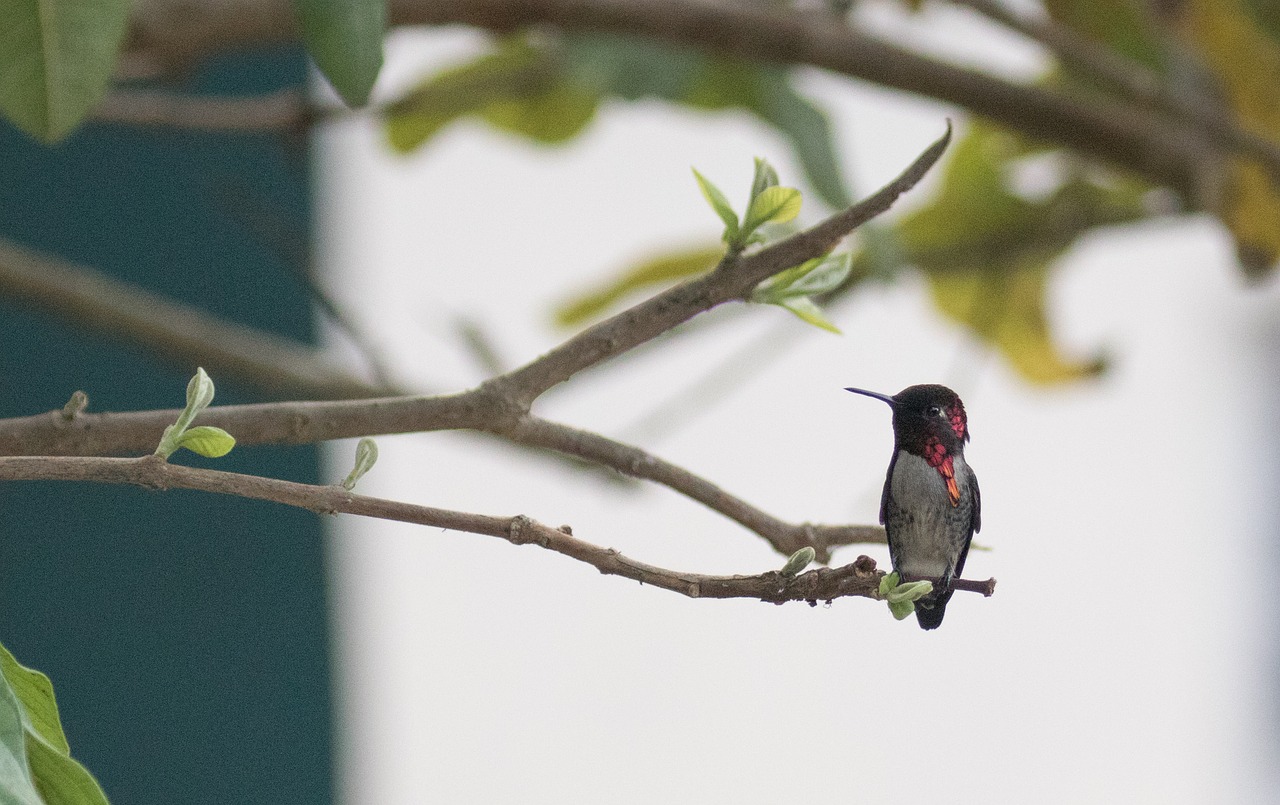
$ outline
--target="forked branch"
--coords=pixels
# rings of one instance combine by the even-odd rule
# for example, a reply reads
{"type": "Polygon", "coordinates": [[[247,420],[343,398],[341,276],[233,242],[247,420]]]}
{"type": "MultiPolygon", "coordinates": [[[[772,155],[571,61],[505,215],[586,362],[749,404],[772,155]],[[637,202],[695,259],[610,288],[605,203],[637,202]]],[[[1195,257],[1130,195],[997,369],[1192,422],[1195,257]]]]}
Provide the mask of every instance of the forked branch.
{"type": "MultiPolygon", "coordinates": [[[[503,538],[514,544],[534,544],[585,563],[608,575],[617,575],[694,598],[749,598],[776,603],[827,600],[852,596],[878,598],[879,579],[884,575],[869,557],[861,556],[854,563],[836,568],[821,568],[788,578],[775,570],[757,575],[707,575],[673,571],[630,559],[617,551],[581,540],[566,526],[553,528],[522,515],[507,517],[458,512],[355,494],[338,485],[322,486],[171,464],[152,455],[133,459],[86,457],[0,457],[0,481],[81,481],[132,485],[154,490],[187,489],[268,501],[326,514],[344,513],[503,538]]],[[[993,580],[956,586],[982,592],[994,586],[993,580]]]]}
{"type": "MultiPolygon", "coordinates": [[[[724,302],[745,299],[760,282],[785,269],[824,254],[855,228],[889,208],[895,200],[918,182],[943,153],[951,137],[949,130],[919,156],[900,176],[873,195],[806,230],[749,254],[729,253],[712,273],[683,283],[586,330],[524,366],[463,393],[444,396],[273,403],[209,408],[201,416],[201,422],[231,432],[241,445],[313,443],[326,440],[385,434],[461,429],[490,433],[517,444],[549,449],[665,485],[751,529],[784,555],[810,545],[825,562],[831,547],[858,542],[883,542],[883,530],[876,526],[829,526],[787,523],[769,515],[690,472],[627,444],[531,416],[530,407],[539,396],[585,369],[603,363],[724,302]]],[[[171,410],[65,416],[60,410],[41,415],[0,421],[0,455],[60,455],[93,456],[147,452],[179,413],[171,410]]],[[[7,254],[0,248],[0,268],[7,254]]]]}

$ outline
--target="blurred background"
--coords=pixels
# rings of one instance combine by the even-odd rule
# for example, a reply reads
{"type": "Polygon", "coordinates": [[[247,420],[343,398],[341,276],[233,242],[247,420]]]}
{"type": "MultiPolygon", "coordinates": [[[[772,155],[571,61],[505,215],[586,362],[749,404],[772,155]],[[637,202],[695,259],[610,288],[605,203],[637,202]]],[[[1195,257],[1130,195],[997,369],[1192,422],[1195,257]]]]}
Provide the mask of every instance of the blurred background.
{"type": "MultiPolygon", "coordinates": [[[[264,608],[309,613],[306,627],[277,626],[306,638],[312,671],[294,685],[273,669],[249,676],[315,694],[297,707],[314,720],[274,729],[237,768],[271,770],[273,748],[305,736],[296,775],[319,774],[331,752],[333,780],[274,801],[409,802],[761,802],[826,798],[944,797],[961,802],[1274,802],[1277,798],[1275,549],[1278,296],[1273,279],[1278,208],[1264,171],[1227,148],[1189,166],[1167,158],[1099,161],[1098,127],[1045,132],[1047,118],[1003,128],[960,107],[806,66],[753,71],[631,41],[564,35],[552,26],[505,39],[463,26],[392,31],[369,114],[347,114],[318,73],[310,78],[318,116],[305,161],[296,139],[283,150],[285,163],[313,183],[304,225],[325,303],[343,316],[319,315],[319,342],[354,374],[381,366],[381,383],[430,392],[458,391],[532,359],[588,323],[704,267],[722,227],[693,182],[692,165],[744,208],[756,156],[805,193],[801,227],[889,182],[953,121],[957,137],[944,161],[888,215],[850,240],[854,270],[841,290],[817,302],[841,336],[813,327],[776,305],[727,305],[546,395],[536,413],[642,446],[793,522],[875,523],[893,436],[885,407],[841,391],[850,384],[893,394],[911,383],[944,382],[965,399],[973,440],[965,453],[983,484],[983,526],[965,576],[1000,581],[994,597],[956,593],[943,628],[927,634],[868,599],[841,599],[827,606],[690,599],[609,576],[559,555],[490,538],[356,518],[327,519],[298,587],[306,602],[264,608]],[[509,79],[549,68],[565,71],[545,92],[504,94],[509,79]],[[656,258],[678,266],[651,282],[656,258]]],[[[1075,35],[1165,81],[1149,106],[1193,129],[1208,117],[1274,139],[1274,17],[1250,3],[905,3],[865,0],[849,12],[849,25],[934,60],[1036,88],[1124,95],[1054,47],[1061,40],[1015,31],[998,13],[1075,35]]],[[[647,563],[695,573],[758,574],[786,561],[755,535],[673,492],[459,432],[379,437],[380,463],[360,484],[362,493],[457,510],[532,517],[647,563]]],[[[129,774],[77,726],[77,701],[96,702],[70,663],[54,676],[73,746],[111,794],[130,789],[129,774]]],[[[16,593],[4,610],[5,644],[41,668],[37,624],[16,593]]],[[[324,445],[318,475],[332,483],[348,473],[355,443],[324,445]]],[[[888,567],[883,544],[837,548],[834,565],[866,553],[888,567]]],[[[247,524],[237,538],[265,540],[292,527],[247,524]]],[[[48,409],[47,399],[7,415],[48,409]]]]}

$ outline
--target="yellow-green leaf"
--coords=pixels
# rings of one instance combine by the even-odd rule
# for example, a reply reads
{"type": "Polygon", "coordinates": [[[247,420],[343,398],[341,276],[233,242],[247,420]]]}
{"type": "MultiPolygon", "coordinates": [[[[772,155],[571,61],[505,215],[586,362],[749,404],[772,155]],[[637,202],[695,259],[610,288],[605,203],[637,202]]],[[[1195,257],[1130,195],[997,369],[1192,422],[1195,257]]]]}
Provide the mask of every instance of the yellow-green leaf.
{"type": "Polygon", "coordinates": [[[188,449],[202,456],[210,458],[217,458],[225,455],[231,451],[235,445],[235,439],[223,429],[212,426],[198,426],[187,429],[178,440],[178,447],[188,449]]]}
{"type": "Polygon", "coordinates": [[[51,683],[44,674],[21,665],[4,647],[0,645],[0,801],[34,805],[107,805],[107,799],[98,783],[86,769],[70,756],[68,743],[62,729],[51,683]]]}
{"type": "Polygon", "coordinates": [[[1044,309],[1047,269],[1040,265],[1023,267],[1017,270],[977,271],[940,271],[928,275],[934,301],[940,311],[962,325],[1002,353],[1016,371],[1029,381],[1045,384],[1057,383],[1095,375],[1105,368],[1102,358],[1075,360],[1062,356],[1053,342],[1044,309]]]}
{"type": "Polygon", "coordinates": [[[723,192],[713,183],[702,175],[697,169],[693,168],[693,172],[703,197],[725,224],[723,239],[726,243],[732,242],[737,238],[739,231],[739,224],[737,216],[723,192]]]}
{"type": "MultiPolygon", "coordinates": [[[[1280,43],[1266,33],[1239,0],[1190,0],[1183,15],[1185,37],[1200,51],[1201,58],[1216,77],[1231,109],[1241,127],[1280,142],[1276,135],[1280,126],[1280,43]]],[[[1255,162],[1237,158],[1230,162],[1216,213],[1233,235],[1242,268],[1252,277],[1272,272],[1280,256],[1280,188],[1271,172],[1255,162]]]]}
{"type": "Polygon", "coordinates": [[[464,64],[429,76],[388,109],[385,118],[385,130],[392,147],[401,152],[409,152],[419,147],[450,123],[462,117],[479,116],[491,125],[544,142],[560,142],[578,133],[593,117],[599,96],[588,88],[571,84],[553,57],[532,46],[522,38],[514,37],[501,42],[496,51],[464,64]]]}
{"type": "Polygon", "coordinates": [[[644,261],[626,270],[597,289],[577,295],[560,305],[555,312],[556,323],[561,326],[577,326],[608,311],[612,307],[635,292],[656,286],[662,286],[706,272],[715,266],[724,255],[724,247],[717,244],[710,246],[700,246],[664,254],[644,261]]]}
{"type": "Polygon", "coordinates": [[[785,223],[794,219],[800,211],[802,203],[801,192],[796,188],[774,186],[762,190],[750,203],[743,225],[743,231],[752,232],[763,223],[785,223]]]}
{"type": "Polygon", "coordinates": [[[905,262],[927,273],[938,309],[1001,353],[1024,378],[1037,383],[1063,382],[1101,372],[1102,362],[1097,359],[1078,360],[1062,355],[1055,347],[1043,308],[1049,267],[1083,233],[1103,225],[1134,220],[1146,215],[1142,196],[1147,187],[1133,180],[1110,176],[1096,168],[1066,173],[1048,193],[1029,196],[1014,191],[1011,177],[1028,148],[1020,138],[987,124],[974,124],[954,148],[939,190],[931,202],[896,225],[896,246],[905,262]]]}
{"type": "Polygon", "coordinates": [[[131,3],[127,0],[0,0],[0,111],[23,132],[49,143],[60,140],[78,125],[106,90],[127,26],[131,3]]]}
{"type": "Polygon", "coordinates": [[[790,297],[772,303],[789,311],[805,322],[834,334],[841,335],[842,331],[827,318],[819,306],[808,297],[790,297]]]}
{"type": "Polygon", "coordinates": [[[598,97],[584,89],[559,81],[550,85],[543,91],[522,97],[504,98],[493,101],[480,111],[482,118],[495,128],[527,137],[538,142],[553,144],[564,142],[579,134],[594,118],[598,105],[598,97]]]}

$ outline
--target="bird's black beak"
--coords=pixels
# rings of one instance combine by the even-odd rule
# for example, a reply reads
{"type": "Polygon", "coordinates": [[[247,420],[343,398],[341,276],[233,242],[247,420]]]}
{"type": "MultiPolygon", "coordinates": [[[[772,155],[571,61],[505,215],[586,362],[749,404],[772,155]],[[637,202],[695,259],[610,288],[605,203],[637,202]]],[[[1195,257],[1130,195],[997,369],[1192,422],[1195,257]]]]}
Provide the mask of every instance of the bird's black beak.
{"type": "Polygon", "coordinates": [[[879,393],[857,388],[847,387],[843,390],[877,399],[885,402],[891,406],[895,406],[895,400],[890,396],[879,393]]]}

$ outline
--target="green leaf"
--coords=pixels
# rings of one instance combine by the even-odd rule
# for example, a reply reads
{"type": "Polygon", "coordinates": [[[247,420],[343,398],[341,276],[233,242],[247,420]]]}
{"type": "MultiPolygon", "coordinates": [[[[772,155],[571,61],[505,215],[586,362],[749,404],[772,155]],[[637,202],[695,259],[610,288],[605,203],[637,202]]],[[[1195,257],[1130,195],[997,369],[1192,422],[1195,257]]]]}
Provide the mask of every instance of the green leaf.
{"type": "Polygon", "coordinates": [[[77,126],[100,99],[110,78],[128,24],[129,0],[0,0],[0,111],[22,131],[45,142],[57,142],[77,126]]]}
{"type": "Polygon", "coordinates": [[[375,441],[370,438],[366,437],[360,439],[357,445],[354,467],[342,483],[343,487],[349,491],[353,490],[356,484],[376,463],[378,456],[378,451],[375,441]]]}
{"type": "Polygon", "coordinates": [[[644,261],[627,269],[620,275],[608,281],[598,289],[579,294],[560,305],[555,312],[556,323],[561,326],[577,326],[604,313],[635,292],[656,286],[668,286],[674,282],[704,273],[713,268],[724,255],[724,247],[718,243],[710,246],[700,246],[668,253],[644,261]]]}
{"type": "Polygon", "coordinates": [[[842,172],[829,123],[823,111],[794,89],[796,70],[706,54],[691,48],[662,44],[649,40],[612,34],[576,34],[565,38],[564,59],[573,81],[593,88],[597,93],[632,100],[655,97],[703,110],[745,109],[788,139],[812,186],[826,203],[834,207],[847,207],[852,201],[841,180],[842,172]]]}
{"type": "MultiPolygon", "coordinates": [[[[1265,136],[1277,143],[1276,132],[1280,130],[1280,42],[1277,38],[1277,28],[1280,24],[1280,7],[1272,0],[1265,3],[1255,2],[1253,15],[1242,2],[1192,2],[1177,19],[1183,42],[1193,49],[1192,57],[1206,72],[1223,106],[1222,116],[1244,130],[1265,136]]],[[[1229,229],[1235,242],[1238,261],[1248,279],[1259,279],[1273,272],[1280,261],[1280,183],[1272,170],[1240,153],[1229,158],[1220,170],[1216,191],[1206,197],[1212,211],[1229,229]]]]}
{"type": "Polygon", "coordinates": [[[723,239],[726,243],[735,243],[739,234],[739,224],[737,216],[724,194],[694,167],[693,171],[703,196],[725,224],[723,239]]]}
{"type": "Polygon", "coordinates": [[[593,119],[600,96],[588,86],[570,81],[557,58],[532,45],[522,37],[511,37],[501,41],[495,51],[471,62],[431,75],[390,107],[386,116],[386,132],[392,147],[403,153],[416,149],[449,124],[462,117],[475,116],[498,128],[545,143],[561,142],[578,134],[593,119]]]}
{"type": "Polygon", "coordinates": [[[810,260],[781,272],[758,286],[752,294],[752,301],[762,303],[775,303],[791,297],[810,297],[828,293],[838,287],[846,280],[853,268],[853,253],[847,252],[810,260]]]}
{"type": "Polygon", "coordinates": [[[70,756],[68,744],[61,726],[52,686],[45,675],[20,665],[4,647],[0,645],[0,802],[28,805],[106,805],[107,799],[99,784],[88,771],[70,756]]]}
{"type": "Polygon", "coordinates": [[[791,577],[796,575],[816,559],[816,550],[812,547],[806,546],[793,553],[780,571],[781,575],[791,577]]]}
{"type": "Polygon", "coordinates": [[[914,603],[909,600],[904,602],[890,602],[888,605],[890,612],[895,619],[901,621],[913,613],[915,608],[914,603]]]}
{"type": "Polygon", "coordinates": [[[837,335],[843,334],[838,327],[825,317],[824,313],[814,301],[807,297],[792,297],[773,303],[788,310],[805,322],[837,335]]]}
{"type": "Polygon", "coordinates": [[[761,73],[756,99],[751,108],[759,117],[779,131],[789,142],[803,169],[808,182],[826,204],[837,209],[851,206],[853,200],[843,180],[843,170],[835,145],[835,137],[825,113],[814,103],[796,91],[793,85],[795,72],[784,68],[757,66],[761,73]]]}
{"type": "Polygon", "coordinates": [[[853,267],[852,253],[845,252],[817,259],[816,264],[787,286],[787,292],[799,295],[815,296],[828,293],[840,286],[848,277],[853,267]]]}
{"type": "Polygon", "coordinates": [[[766,189],[778,186],[779,178],[774,168],[764,158],[756,157],[754,161],[755,167],[751,192],[749,198],[751,203],[766,189]]]}
{"type": "Polygon", "coordinates": [[[185,448],[202,456],[210,458],[216,458],[226,455],[235,447],[235,439],[227,432],[221,428],[210,426],[196,426],[185,431],[177,440],[177,447],[185,448]]]}
{"type": "Polygon", "coordinates": [[[52,684],[46,675],[21,665],[6,648],[0,645],[0,672],[13,692],[22,703],[26,718],[26,726],[57,750],[65,754],[69,751],[68,743],[62,730],[52,684]]]}
{"type": "Polygon", "coordinates": [[[383,43],[386,25],[386,0],[293,0],[300,18],[304,42],[318,67],[348,106],[357,107],[366,104],[383,63],[383,43]]]}
{"type": "Polygon", "coordinates": [[[1067,26],[1089,39],[1099,43],[1116,52],[1162,72],[1166,61],[1162,43],[1168,36],[1161,22],[1152,15],[1143,0],[1045,0],[1045,9],[1054,20],[1067,26]]]}
{"type": "Polygon", "coordinates": [[[599,102],[596,95],[563,82],[556,82],[542,92],[525,97],[494,100],[479,112],[484,120],[496,128],[540,142],[550,144],[565,142],[580,133],[594,118],[599,102]]]}
{"type": "MultiPolygon", "coordinates": [[[[174,424],[166,427],[159,444],[154,453],[166,459],[174,452],[185,445],[183,441],[192,421],[211,403],[215,395],[214,383],[201,366],[189,382],[186,391],[186,405],[174,424]]],[[[228,447],[219,456],[232,449],[228,447]]]]}
{"type": "Polygon", "coordinates": [[[1280,5],[1273,0],[1244,0],[1243,4],[1258,29],[1276,41],[1280,43],[1280,5]]]}
{"type": "Polygon", "coordinates": [[[999,351],[1024,378],[1035,383],[1057,383],[1094,375],[1105,368],[1100,358],[1081,360],[1062,355],[1054,343],[1045,308],[1050,266],[1080,235],[1096,227],[1139,219],[1147,215],[1143,199],[1146,186],[1129,179],[1110,176],[1097,167],[1069,170],[1048,192],[1029,197],[1014,191],[1012,177],[1030,146],[1024,141],[989,124],[974,123],[953,148],[936,197],[896,225],[896,246],[903,260],[926,272],[938,309],[999,351]]]}
{"type": "Polygon", "coordinates": [[[21,704],[8,683],[0,678],[0,801],[17,805],[44,805],[35,785],[27,758],[25,729],[21,704]]]}
{"type": "Polygon", "coordinates": [[[742,228],[746,233],[754,232],[756,228],[765,223],[785,223],[795,219],[801,208],[802,200],[800,191],[794,188],[777,186],[766,188],[754,197],[748,208],[742,228]]]}
{"type": "Polygon", "coordinates": [[[932,592],[933,588],[932,582],[925,580],[900,584],[886,595],[886,600],[891,604],[899,603],[908,601],[913,602],[932,592]]]}
{"type": "Polygon", "coordinates": [[[880,596],[885,596],[898,585],[900,578],[898,573],[896,571],[886,574],[881,577],[878,590],[880,596]]]}
{"type": "Polygon", "coordinates": [[[202,367],[198,367],[197,372],[190,380],[186,390],[186,408],[183,413],[188,415],[191,420],[199,413],[210,405],[215,395],[215,385],[202,367]]]}

